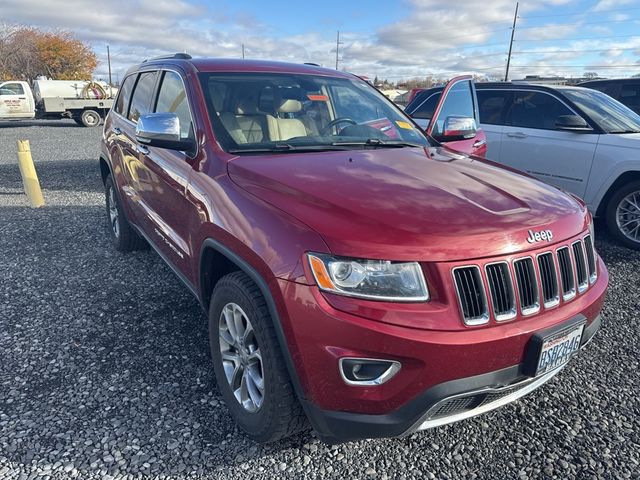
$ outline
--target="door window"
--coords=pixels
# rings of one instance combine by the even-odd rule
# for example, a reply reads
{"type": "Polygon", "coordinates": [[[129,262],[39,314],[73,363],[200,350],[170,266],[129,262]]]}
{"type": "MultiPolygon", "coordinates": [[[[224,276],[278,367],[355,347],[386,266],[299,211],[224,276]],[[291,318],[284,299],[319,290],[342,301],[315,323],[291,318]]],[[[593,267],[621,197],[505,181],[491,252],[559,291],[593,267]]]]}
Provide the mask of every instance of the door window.
{"type": "Polygon", "coordinates": [[[156,71],[152,72],[145,72],[140,74],[133,93],[129,110],[128,119],[136,123],[140,115],[150,113],[151,109],[151,101],[156,81],[157,73],[156,71]]]}
{"type": "Polygon", "coordinates": [[[556,121],[559,116],[566,115],[574,115],[576,114],[556,98],[548,94],[534,91],[515,91],[508,124],[519,127],[528,128],[552,130],[556,129],[556,121]]]}
{"type": "Polygon", "coordinates": [[[441,95],[441,92],[435,92],[429,96],[410,114],[413,118],[424,119],[430,120],[433,116],[436,107],[441,95]]]}
{"type": "Polygon", "coordinates": [[[480,124],[505,125],[504,116],[509,104],[509,100],[511,96],[511,92],[506,90],[502,91],[498,90],[482,90],[478,89],[477,94],[479,107],[480,119],[480,124]]]}
{"type": "Polygon", "coordinates": [[[640,83],[635,84],[623,84],[620,91],[620,96],[619,101],[630,108],[638,112],[640,109],[640,83]]]}
{"type": "Polygon", "coordinates": [[[460,81],[452,86],[448,92],[431,132],[432,136],[436,137],[442,135],[446,118],[451,117],[465,117],[475,119],[474,104],[474,97],[472,91],[471,81],[460,81]]]}
{"type": "Polygon", "coordinates": [[[175,113],[178,117],[180,125],[181,134],[181,138],[185,139],[192,136],[192,119],[184,85],[180,76],[176,72],[164,71],[162,82],[159,91],[155,112],[164,112],[175,113]]]}
{"type": "Polygon", "coordinates": [[[3,95],[24,95],[25,93],[22,84],[18,83],[8,83],[3,85],[2,84],[3,95]]]}
{"type": "Polygon", "coordinates": [[[129,101],[133,85],[135,81],[136,75],[131,75],[126,77],[119,91],[118,97],[116,101],[115,112],[121,115],[125,116],[129,101]]]}

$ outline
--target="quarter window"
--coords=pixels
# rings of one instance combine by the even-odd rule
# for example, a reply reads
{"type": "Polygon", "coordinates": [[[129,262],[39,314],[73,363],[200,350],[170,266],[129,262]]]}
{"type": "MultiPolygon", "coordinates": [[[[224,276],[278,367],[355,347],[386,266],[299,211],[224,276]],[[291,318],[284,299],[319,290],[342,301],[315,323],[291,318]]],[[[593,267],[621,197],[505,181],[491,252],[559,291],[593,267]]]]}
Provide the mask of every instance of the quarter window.
{"type": "Polygon", "coordinates": [[[164,73],[157,100],[155,112],[164,112],[175,113],[178,117],[180,125],[181,135],[183,139],[189,138],[192,134],[192,119],[186,94],[183,83],[180,76],[176,72],[166,71],[164,73]]]}
{"type": "Polygon", "coordinates": [[[131,75],[126,77],[122,85],[121,85],[115,107],[115,112],[121,115],[126,115],[126,110],[128,106],[131,92],[133,85],[135,81],[136,75],[131,75]]]}
{"type": "Polygon", "coordinates": [[[564,115],[575,115],[572,111],[557,99],[554,97],[545,93],[530,91],[516,91],[509,116],[509,125],[526,128],[555,130],[557,117],[564,115]]]}
{"type": "Polygon", "coordinates": [[[128,118],[135,123],[141,115],[150,113],[151,109],[151,103],[154,87],[156,82],[157,72],[145,72],[140,74],[133,93],[128,118]]]}

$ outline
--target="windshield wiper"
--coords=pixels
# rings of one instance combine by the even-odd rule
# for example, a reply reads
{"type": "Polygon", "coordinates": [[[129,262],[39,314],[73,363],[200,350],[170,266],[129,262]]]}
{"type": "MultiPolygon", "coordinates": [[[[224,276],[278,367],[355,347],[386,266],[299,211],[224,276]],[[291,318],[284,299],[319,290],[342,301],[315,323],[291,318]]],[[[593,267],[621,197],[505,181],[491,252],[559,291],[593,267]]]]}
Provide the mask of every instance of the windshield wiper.
{"type": "Polygon", "coordinates": [[[384,140],[376,138],[371,138],[361,141],[353,141],[337,142],[333,142],[332,145],[339,146],[369,146],[379,148],[395,148],[414,147],[423,148],[425,145],[398,140],[384,140]]]}
{"type": "Polygon", "coordinates": [[[339,145],[329,144],[296,145],[284,142],[278,142],[269,147],[247,148],[229,149],[228,153],[271,153],[276,152],[281,153],[305,151],[341,151],[346,149],[339,145]]]}
{"type": "Polygon", "coordinates": [[[640,133],[640,130],[638,130],[630,129],[630,130],[612,131],[608,133],[613,134],[623,134],[636,133],[640,133]]]}

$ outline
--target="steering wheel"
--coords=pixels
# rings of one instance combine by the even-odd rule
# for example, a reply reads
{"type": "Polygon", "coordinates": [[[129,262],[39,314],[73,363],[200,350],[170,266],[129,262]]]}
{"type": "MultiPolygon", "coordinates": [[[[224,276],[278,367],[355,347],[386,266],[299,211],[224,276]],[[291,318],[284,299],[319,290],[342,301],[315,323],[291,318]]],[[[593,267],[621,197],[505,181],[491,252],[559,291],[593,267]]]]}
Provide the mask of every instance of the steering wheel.
{"type": "Polygon", "coordinates": [[[341,123],[348,123],[352,125],[357,125],[357,122],[350,118],[346,117],[341,117],[335,119],[331,121],[323,128],[321,130],[319,133],[322,137],[323,136],[329,132],[331,128],[341,123]]]}

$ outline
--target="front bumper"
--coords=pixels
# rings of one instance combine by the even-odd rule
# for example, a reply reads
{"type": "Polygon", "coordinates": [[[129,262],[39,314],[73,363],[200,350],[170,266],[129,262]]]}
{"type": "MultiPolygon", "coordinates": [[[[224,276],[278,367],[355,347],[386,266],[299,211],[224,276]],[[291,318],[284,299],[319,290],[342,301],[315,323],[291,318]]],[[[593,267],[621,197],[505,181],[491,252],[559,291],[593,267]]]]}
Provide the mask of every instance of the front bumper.
{"type": "MultiPolygon", "coordinates": [[[[522,364],[483,374],[449,381],[431,387],[400,408],[387,414],[375,415],[323,410],[310,402],[303,400],[303,405],[311,422],[321,439],[327,443],[339,443],[364,438],[396,437],[451,423],[485,413],[517,400],[541,386],[557,375],[563,369],[564,365],[539,377],[533,378],[523,374],[524,367],[522,364]]],[[[581,342],[581,349],[589,343],[601,325],[601,317],[597,316],[585,329],[581,342]]]]}

